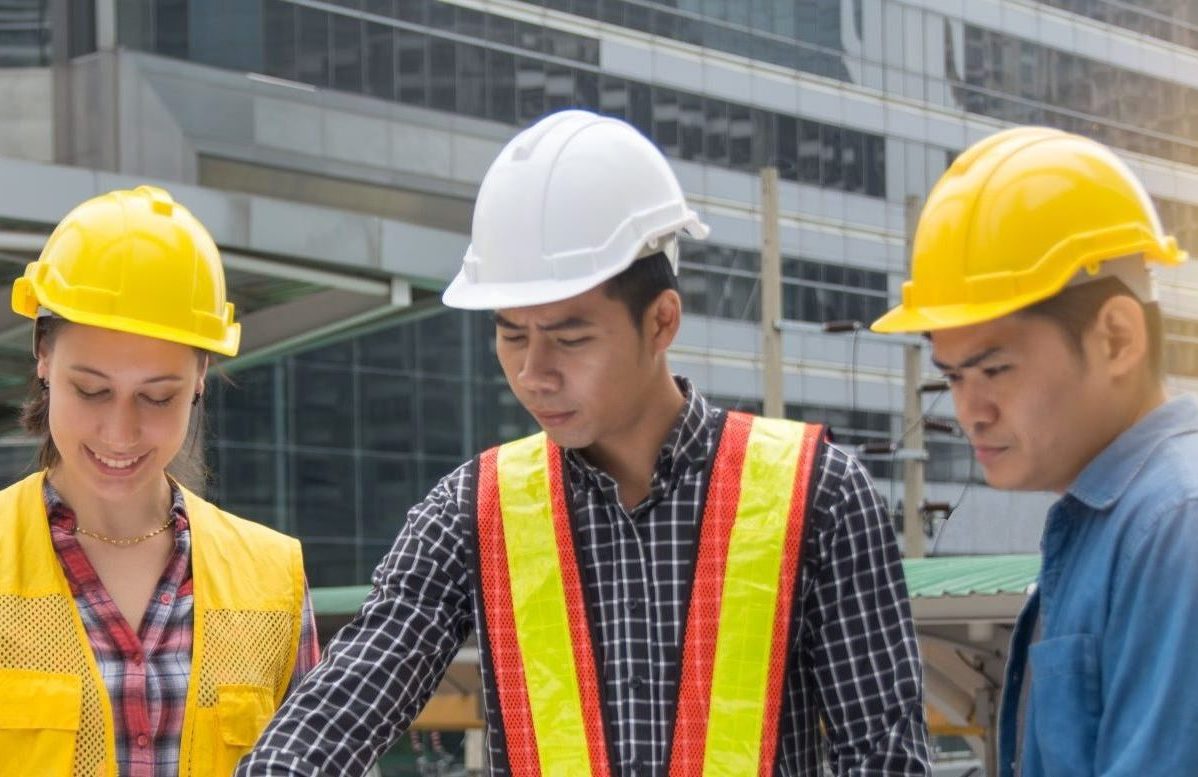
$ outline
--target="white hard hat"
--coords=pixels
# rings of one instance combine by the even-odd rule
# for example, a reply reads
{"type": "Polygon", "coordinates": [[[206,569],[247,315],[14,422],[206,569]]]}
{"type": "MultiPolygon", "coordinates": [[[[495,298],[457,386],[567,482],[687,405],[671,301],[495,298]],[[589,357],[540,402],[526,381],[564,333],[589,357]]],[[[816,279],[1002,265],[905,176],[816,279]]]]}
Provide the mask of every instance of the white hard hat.
{"type": "Polygon", "coordinates": [[[657,147],[626,122],[579,110],[554,113],[517,135],[503,149],[483,178],[474,211],[471,243],[466,252],[461,270],[443,294],[445,305],[466,309],[499,309],[545,304],[582,294],[622,271],[639,257],[663,249],[681,231],[702,240],[710,230],[687,205],[677,179],[657,147]]]}

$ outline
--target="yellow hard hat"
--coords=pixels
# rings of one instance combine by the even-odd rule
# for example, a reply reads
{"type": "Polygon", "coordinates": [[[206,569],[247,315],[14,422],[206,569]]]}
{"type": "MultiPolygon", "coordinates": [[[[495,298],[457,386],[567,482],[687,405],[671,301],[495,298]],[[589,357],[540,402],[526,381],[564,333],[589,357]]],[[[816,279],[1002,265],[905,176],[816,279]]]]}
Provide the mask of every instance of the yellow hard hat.
{"type": "Polygon", "coordinates": [[[73,322],[167,340],[230,356],[237,354],[241,328],[233,319],[233,305],[226,300],[225,280],[218,250],[208,232],[190,212],[159,187],[141,186],[131,191],[119,190],[90,199],[72,210],[52,232],[38,260],[30,263],[12,288],[12,309],[21,315],[35,319],[42,308],[73,322]]]}
{"type": "Polygon", "coordinates": [[[1096,275],[1102,262],[1138,254],[1146,261],[1175,266],[1187,258],[1173,237],[1165,235],[1150,199],[1128,167],[1103,145],[1078,135],[1041,127],[1020,127],[991,135],[961,153],[929,193],[914,236],[910,280],[902,285],[902,303],[874,322],[871,328],[878,332],[918,332],[976,324],[998,318],[1055,295],[1081,271],[1096,275]]]}

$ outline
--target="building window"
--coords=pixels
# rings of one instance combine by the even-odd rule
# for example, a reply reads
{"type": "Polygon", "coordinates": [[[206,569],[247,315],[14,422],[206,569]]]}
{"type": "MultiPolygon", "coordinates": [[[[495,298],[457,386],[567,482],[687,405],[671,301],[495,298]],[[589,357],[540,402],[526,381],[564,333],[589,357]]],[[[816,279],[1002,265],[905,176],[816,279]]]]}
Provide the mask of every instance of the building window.
{"type": "Polygon", "coordinates": [[[1085,16],[1106,23],[1118,26],[1159,39],[1191,48],[1198,48],[1198,6],[1188,0],[1156,0],[1150,3],[1136,3],[1129,0],[1037,0],[1042,4],[1085,16]]]}
{"type": "Polygon", "coordinates": [[[49,0],[8,0],[0,4],[0,67],[26,67],[45,66],[50,63],[51,53],[50,5],[49,0]]]}
{"type": "MultiPolygon", "coordinates": [[[[805,422],[822,424],[828,427],[836,443],[852,452],[856,451],[857,447],[869,443],[886,443],[891,441],[896,417],[889,413],[839,407],[799,404],[786,404],[785,417],[805,422]]],[[[854,453],[874,479],[891,479],[898,467],[891,456],[854,453]]]]}
{"type": "Polygon", "coordinates": [[[1009,36],[992,30],[965,25],[965,72],[962,80],[956,76],[950,60],[944,64],[961,105],[969,111],[1023,124],[1043,124],[1088,136],[1115,147],[1188,164],[1198,164],[1198,142],[1194,141],[1193,106],[1198,105],[1198,90],[1009,36]]]}
{"type": "Polygon", "coordinates": [[[1164,350],[1164,365],[1167,374],[1193,378],[1198,377],[1198,320],[1163,316],[1164,350]]]}
{"type": "MultiPolygon", "coordinates": [[[[878,198],[885,197],[885,139],[879,135],[758,109],[739,103],[682,92],[598,72],[598,41],[443,3],[399,3],[392,17],[347,9],[318,9],[281,0],[261,0],[238,6],[238,20],[260,19],[259,52],[212,45],[200,46],[206,63],[243,70],[246,62],[259,61],[269,75],[515,125],[526,125],[553,111],[575,106],[623,118],[656,142],[670,156],[754,173],[765,164],[777,164],[781,178],[878,198]],[[477,40],[478,44],[462,42],[461,35],[477,40]]],[[[195,58],[198,52],[188,36],[217,26],[220,18],[201,16],[196,21],[172,12],[179,0],[152,0],[148,35],[128,36],[126,42],[164,55],[195,58]]]]}
{"type": "MultiPolygon", "coordinates": [[[[800,258],[782,257],[782,311],[785,319],[818,323],[836,320],[856,320],[868,324],[888,310],[887,274],[881,272],[800,258]]],[[[702,315],[739,320],[757,320],[760,316],[760,256],[757,252],[699,243],[683,243],[679,282],[686,309],[702,315]]]]}
{"type": "Polygon", "coordinates": [[[1172,235],[1177,239],[1179,246],[1192,254],[1198,251],[1198,206],[1182,202],[1154,196],[1153,201],[1165,232],[1172,235]]]}

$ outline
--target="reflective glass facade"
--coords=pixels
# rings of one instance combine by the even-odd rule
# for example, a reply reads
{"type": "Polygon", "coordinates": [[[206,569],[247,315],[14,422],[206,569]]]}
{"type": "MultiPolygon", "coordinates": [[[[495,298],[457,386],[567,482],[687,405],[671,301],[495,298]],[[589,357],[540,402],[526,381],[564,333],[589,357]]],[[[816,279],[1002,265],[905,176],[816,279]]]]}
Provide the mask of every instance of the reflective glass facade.
{"type": "Polygon", "coordinates": [[[587,108],[626,119],[655,141],[668,156],[755,173],[763,164],[778,164],[782,178],[881,198],[886,195],[885,142],[880,135],[609,75],[598,70],[598,41],[434,1],[366,3],[370,8],[323,9],[281,0],[243,0],[219,13],[193,14],[188,26],[172,22],[179,0],[122,0],[135,9],[121,29],[122,42],[134,47],[223,67],[253,71],[310,84],[523,127],[547,113],[569,107],[587,108]],[[233,36],[219,34],[215,28],[237,30],[233,36]]]}
{"type": "Polygon", "coordinates": [[[230,382],[213,381],[210,463],[215,500],[227,509],[279,527],[303,539],[312,585],[339,585],[364,582],[402,523],[408,510],[441,477],[481,448],[534,431],[535,425],[506,388],[493,352],[493,325],[488,315],[440,309],[429,315],[234,373],[230,382]]]}
{"type": "MultiPolygon", "coordinates": [[[[120,42],[158,53],[522,126],[547,112],[569,106],[587,107],[629,119],[671,155],[738,169],[753,169],[770,161],[780,161],[784,178],[884,196],[884,144],[879,136],[606,75],[598,69],[598,40],[431,0],[372,0],[312,5],[291,0],[212,0],[200,14],[188,0],[121,0],[120,42]]],[[[667,3],[644,0],[547,0],[529,3],[924,101],[1017,123],[1039,123],[1088,134],[1118,147],[1187,163],[1198,161],[1198,90],[911,7],[867,16],[859,1],[843,14],[844,0],[667,3]],[[884,28],[880,48],[869,47],[870,30],[897,23],[902,29],[884,28]]],[[[1117,5],[1113,18],[1152,20],[1154,12],[1132,13],[1123,4],[1061,0],[1070,10],[1099,18],[1117,5]]]]}
{"type": "Polygon", "coordinates": [[[1156,196],[1153,200],[1162,223],[1166,231],[1176,237],[1180,246],[1185,249],[1192,255],[1198,255],[1198,206],[1156,196]]]}
{"type": "Polygon", "coordinates": [[[953,87],[958,101],[966,110],[1009,121],[1053,126],[1087,135],[1116,147],[1189,164],[1198,164],[1198,89],[1140,74],[1107,63],[1081,57],[968,24],[965,30],[965,71],[960,78],[953,72],[953,87]]]}
{"type": "MultiPolygon", "coordinates": [[[[785,319],[817,323],[836,320],[853,320],[869,323],[881,315],[889,308],[887,274],[848,266],[787,257],[782,258],[783,288],[782,314],[785,319]]],[[[755,321],[760,319],[760,253],[708,244],[692,243],[684,246],[681,257],[679,282],[686,312],[712,317],[755,321]]]]}
{"type": "Polygon", "coordinates": [[[1165,338],[1164,363],[1166,371],[1170,374],[1198,378],[1198,321],[1170,316],[1164,316],[1163,323],[1165,338]]]}
{"type": "Polygon", "coordinates": [[[49,65],[51,57],[50,38],[49,0],[0,0],[0,67],[31,67],[49,65]]]}
{"type": "Polygon", "coordinates": [[[1198,6],[1189,0],[1036,0],[1045,5],[1085,16],[1098,21],[1114,25],[1161,40],[1192,48],[1198,48],[1198,6]]]}

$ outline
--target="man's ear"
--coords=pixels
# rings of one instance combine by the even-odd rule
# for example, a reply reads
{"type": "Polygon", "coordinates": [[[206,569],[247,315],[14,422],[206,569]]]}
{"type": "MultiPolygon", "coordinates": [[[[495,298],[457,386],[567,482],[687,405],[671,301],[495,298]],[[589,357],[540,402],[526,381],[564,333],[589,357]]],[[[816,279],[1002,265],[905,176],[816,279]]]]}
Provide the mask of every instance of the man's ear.
{"type": "Polygon", "coordinates": [[[678,333],[681,323],[682,301],[678,292],[672,289],[667,289],[662,291],[646,310],[642,323],[642,330],[648,337],[656,354],[664,353],[672,344],[678,333]]]}
{"type": "Polygon", "coordinates": [[[1125,295],[1116,295],[1107,300],[1099,310],[1089,332],[1092,348],[1096,350],[1091,356],[1097,356],[1106,367],[1109,375],[1113,378],[1124,377],[1148,362],[1150,349],[1147,323],[1143,307],[1134,299],[1125,295]]]}

